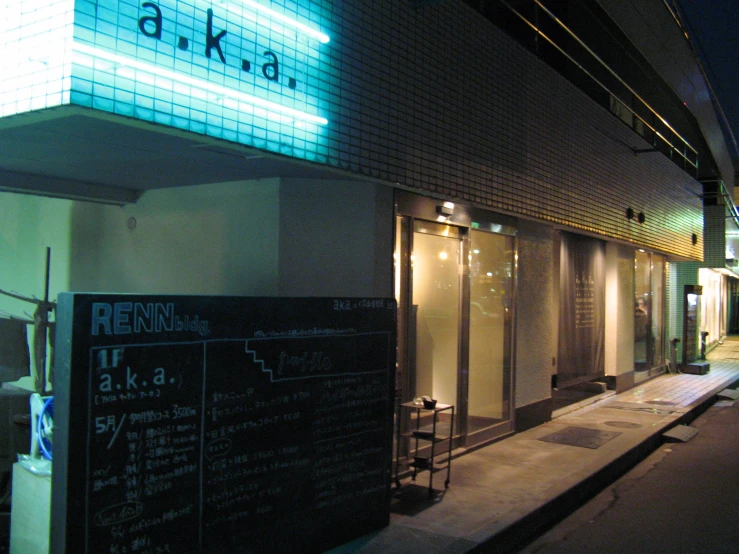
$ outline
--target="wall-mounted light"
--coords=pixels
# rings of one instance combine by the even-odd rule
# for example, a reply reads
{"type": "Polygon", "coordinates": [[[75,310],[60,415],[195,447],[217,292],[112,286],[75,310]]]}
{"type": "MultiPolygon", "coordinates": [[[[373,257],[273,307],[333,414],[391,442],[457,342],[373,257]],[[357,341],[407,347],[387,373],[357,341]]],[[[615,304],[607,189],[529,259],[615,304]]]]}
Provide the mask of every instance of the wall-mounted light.
{"type": "Polygon", "coordinates": [[[633,208],[629,207],[626,210],[626,218],[631,221],[635,218],[641,224],[645,223],[646,217],[643,211],[636,214],[633,208]]]}
{"type": "Polygon", "coordinates": [[[442,204],[436,206],[436,213],[445,217],[450,218],[453,216],[455,204],[451,202],[445,202],[442,204]]]}

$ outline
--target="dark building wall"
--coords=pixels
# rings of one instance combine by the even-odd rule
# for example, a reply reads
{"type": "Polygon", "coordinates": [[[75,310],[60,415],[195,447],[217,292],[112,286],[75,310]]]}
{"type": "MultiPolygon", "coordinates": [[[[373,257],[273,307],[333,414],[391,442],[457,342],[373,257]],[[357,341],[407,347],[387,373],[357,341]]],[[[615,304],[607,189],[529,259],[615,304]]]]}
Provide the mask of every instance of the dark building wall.
{"type": "Polygon", "coordinates": [[[696,62],[697,56],[662,0],[647,0],[636,3],[626,3],[619,0],[598,0],[599,4],[603,7],[639,49],[642,55],[658,70],[677,96],[683,100],[696,119],[699,127],[713,155],[715,166],[711,163],[713,176],[723,179],[733,198],[734,176],[733,162],[727,149],[708,86],[696,62]]]}

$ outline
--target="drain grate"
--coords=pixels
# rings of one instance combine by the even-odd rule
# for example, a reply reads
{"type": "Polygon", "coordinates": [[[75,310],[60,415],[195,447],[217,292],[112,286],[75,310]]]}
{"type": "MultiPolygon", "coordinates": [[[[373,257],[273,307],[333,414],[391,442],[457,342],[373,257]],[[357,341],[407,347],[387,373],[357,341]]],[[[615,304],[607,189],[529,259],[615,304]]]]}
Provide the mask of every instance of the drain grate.
{"type": "Polygon", "coordinates": [[[545,436],[537,439],[541,441],[560,444],[580,447],[592,449],[596,449],[622,433],[619,432],[595,430],[593,429],[569,426],[557,432],[545,436]]]}

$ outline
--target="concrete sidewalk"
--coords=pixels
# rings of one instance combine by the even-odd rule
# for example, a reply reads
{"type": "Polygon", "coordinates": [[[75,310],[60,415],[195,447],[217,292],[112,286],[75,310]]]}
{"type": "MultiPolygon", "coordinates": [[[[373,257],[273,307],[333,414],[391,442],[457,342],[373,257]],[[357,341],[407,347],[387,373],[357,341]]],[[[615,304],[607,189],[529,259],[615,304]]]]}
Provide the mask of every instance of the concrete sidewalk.
{"type": "Polygon", "coordinates": [[[739,339],[729,339],[709,353],[711,368],[707,375],[666,374],[641,384],[622,394],[608,396],[594,403],[560,416],[547,423],[459,457],[453,460],[450,487],[429,500],[427,474],[420,473],[415,482],[406,479],[399,490],[394,490],[390,526],[332,550],[331,554],[359,553],[363,554],[418,553],[514,552],[527,541],[575,509],[657,448],[663,441],[662,434],[674,426],[688,423],[710,404],[718,393],[739,380],[739,339]],[[571,446],[573,437],[576,443],[590,446],[571,446]],[[562,442],[542,441],[544,437],[562,442]]]}

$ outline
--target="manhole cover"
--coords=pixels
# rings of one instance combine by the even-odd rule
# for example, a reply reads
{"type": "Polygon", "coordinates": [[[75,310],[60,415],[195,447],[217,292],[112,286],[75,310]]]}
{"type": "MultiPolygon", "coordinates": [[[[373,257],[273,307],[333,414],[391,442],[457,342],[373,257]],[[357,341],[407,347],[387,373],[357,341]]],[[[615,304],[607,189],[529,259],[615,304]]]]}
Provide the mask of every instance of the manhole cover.
{"type": "Polygon", "coordinates": [[[635,429],[643,426],[640,424],[630,422],[618,421],[608,421],[604,422],[604,426],[605,425],[618,428],[631,429],[635,429]]]}
{"type": "Polygon", "coordinates": [[[569,426],[559,431],[540,438],[537,440],[548,442],[580,447],[594,449],[598,448],[610,440],[621,434],[620,432],[603,431],[592,429],[569,426]]]}

